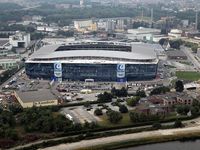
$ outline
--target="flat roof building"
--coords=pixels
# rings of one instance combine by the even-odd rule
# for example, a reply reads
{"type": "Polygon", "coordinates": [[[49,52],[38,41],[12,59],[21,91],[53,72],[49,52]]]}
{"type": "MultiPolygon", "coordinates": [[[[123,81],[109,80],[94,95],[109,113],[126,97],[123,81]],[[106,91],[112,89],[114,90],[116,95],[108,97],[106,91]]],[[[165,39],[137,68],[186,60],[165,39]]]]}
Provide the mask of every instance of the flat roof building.
{"type": "Polygon", "coordinates": [[[42,90],[32,91],[15,91],[15,93],[14,93],[16,98],[23,108],[29,108],[34,106],[38,107],[45,106],[58,105],[58,101],[56,97],[49,91],[51,90],[45,89],[40,89],[42,90]]]}
{"type": "Polygon", "coordinates": [[[179,50],[170,50],[166,52],[169,59],[176,59],[183,60],[187,60],[187,56],[186,55],[183,51],[179,50]]]}

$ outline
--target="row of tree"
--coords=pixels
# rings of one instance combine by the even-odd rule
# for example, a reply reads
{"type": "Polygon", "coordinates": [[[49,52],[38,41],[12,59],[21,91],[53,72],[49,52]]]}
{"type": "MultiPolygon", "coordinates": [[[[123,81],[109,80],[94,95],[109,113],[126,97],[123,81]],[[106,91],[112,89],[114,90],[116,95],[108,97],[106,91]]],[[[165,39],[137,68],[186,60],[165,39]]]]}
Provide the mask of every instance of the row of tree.
{"type": "Polygon", "coordinates": [[[124,87],[120,88],[122,89],[116,89],[114,86],[111,90],[111,95],[112,93],[113,97],[127,97],[128,93],[126,88],[124,87]]]}
{"type": "Polygon", "coordinates": [[[148,114],[148,115],[144,113],[130,112],[129,117],[130,115],[130,120],[135,123],[146,122],[153,121],[157,121],[161,120],[163,116],[157,115],[152,115],[148,114]]]}
{"type": "Polygon", "coordinates": [[[111,93],[105,92],[98,95],[98,101],[101,103],[111,102],[112,100],[112,98],[117,97],[127,97],[128,95],[127,89],[124,87],[120,88],[122,89],[116,89],[114,86],[111,90],[111,93]]]}
{"type": "Polygon", "coordinates": [[[168,92],[170,92],[170,88],[169,87],[161,86],[163,87],[158,87],[153,89],[150,93],[150,95],[153,95],[164,94],[168,92]]]}
{"type": "Polygon", "coordinates": [[[200,102],[198,100],[194,99],[192,105],[179,105],[175,106],[176,112],[181,115],[188,115],[189,112],[191,112],[191,115],[194,117],[196,117],[200,115],[200,102]]]}

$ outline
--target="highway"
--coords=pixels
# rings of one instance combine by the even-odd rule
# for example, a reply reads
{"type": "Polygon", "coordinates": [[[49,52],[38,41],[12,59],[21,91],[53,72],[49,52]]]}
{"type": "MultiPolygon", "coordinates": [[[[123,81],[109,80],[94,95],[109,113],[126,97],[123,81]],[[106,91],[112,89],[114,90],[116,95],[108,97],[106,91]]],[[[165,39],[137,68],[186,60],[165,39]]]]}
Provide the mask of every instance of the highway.
{"type": "Polygon", "coordinates": [[[198,60],[197,60],[192,52],[189,48],[185,47],[182,46],[181,49],[181,51],[183,51],[191,62],[192,62],[197,71],[200,71],[200,64],[198,60]]]}
{"type": "Polygon", "coordinates": [[[25,69],[23,68],[21,69],[13,75],[9,77],[9,79],[5,81],[5,82],[0,85],[0,90],[12,80],[13,78],[18,76],[22,71],[23,70],[25,69]]]}

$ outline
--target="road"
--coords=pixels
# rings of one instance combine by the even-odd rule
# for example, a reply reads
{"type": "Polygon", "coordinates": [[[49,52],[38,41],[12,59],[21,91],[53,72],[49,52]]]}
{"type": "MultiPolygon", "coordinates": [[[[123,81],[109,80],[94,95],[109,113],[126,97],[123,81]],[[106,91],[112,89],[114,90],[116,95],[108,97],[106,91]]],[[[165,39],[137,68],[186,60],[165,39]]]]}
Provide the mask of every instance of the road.
{"type": "Polygon", "coordinates": [[[23,68],[21,69],[13,75],[11,76],[10,77],[10,78],[0,85],[0,90],[12,80],[13,78],[18,76],[22,71],[23,70],[25,69],[23,68]]]}
{"type": "MultiPolygon", "coordinates": [[[[93,143],[93,146],[101,144],[102,143],[95,143],[95,144],[92,142],[100,141],[105,138],[97,138],[97,139],[88,140],[84,140],[79,142],[73,143],[65,144],[61,144],[61,147],[65,149],[62,150],[67,150],[69,145],[71,149],[69,150],[73,150],[73,148],[78,148],[78,145],[81,146],[83,145],[81,144],[86,142],[88,145],[85,146],[90,146],[90,143],[93,143]],[[62,146],[64,145],[64,147],[62,146]]],[[[31,143],[25,145],[21,145],[10,149],[8,150],[13,150],[20,149],[34,145],[43,143],[44,142],[52,141],[56,141],[64,139],[71,137],[75,137],[79,135],[74,135],[76,136],[69,136],[56,138],[52,139],[42,140],[31,143]]],[[[121,129],[117,129],[106,131],[98,132],[94,132],[97,133],[116,132],[123,131],[138,129],[142,129],[151,127],[153,125],[148,125],[144,126],[136,127],[132,127],[121,129]]],[[[191,125],[198,127],[200,131],[200,118],[195,118],[197,119],[187,120],[189,121],[184,121],[182,122],[186,125],[191,124],[190,121],[191,122],[196,122],[196,124],[193,124],[191,125]]],[[[52,150],[56,149],[57,150],[61,150],[63,149],[60,149],[60,145],[56,146],[55,146],[48,148],[43,149],[46,150],[52,150]]],[[[118,135],[116,136],[107,137],[106,138],[109,142],[109,138],[111,139],[110,143],[113,139],[113,137],[115,140],[118,139],[114,137],[117,137],[121,137],[123,140],[123,136],[125,135],[118,135]]],[[[150,134],[152,132],[141,132],[139,133],[133,133],[133,135],[137,134],[143,134],[143,136],[146,135],[150,134]],[[149,133],[148,134],[144,134],[147,133],[149,133]]],[[[175,122],[170,122],[168,123],[162,123],[162,126],[171,125],[175,124],[173,123],[175,122]]],[[[154,132],[159,132],[161,135],[162,131],[163,131],[163,133],[167,132],[164,130],[157,130],[154,132]]],[[[173,129],[173,131],[177,131],[180,129],[173,129]]],[[[127,136],[129,137],[130,134],[124,134],[127,136]]],[[[186,129],[188,128],[184,128],[182,129],[186,129]]],[[[187,127],[191,128],[190,126],[187,127]]]]}
{"type": "Polygon", "coordinates": [[[181,49],[186,55],[190,61],[194,64],[194,66],[197,70],[198,72],[200,69],[200,64],[196,59],[194,55],[190,49],[186,47],[183,47],[182,45],[181,49]]]}

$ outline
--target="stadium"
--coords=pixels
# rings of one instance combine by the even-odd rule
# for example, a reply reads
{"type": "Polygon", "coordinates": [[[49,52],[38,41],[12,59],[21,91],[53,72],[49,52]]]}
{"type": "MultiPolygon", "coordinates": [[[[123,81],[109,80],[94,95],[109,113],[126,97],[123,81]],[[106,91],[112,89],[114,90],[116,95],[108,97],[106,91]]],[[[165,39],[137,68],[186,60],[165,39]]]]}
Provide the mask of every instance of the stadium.
{"type": "Polygon", "coordinates": [[[26,73],[30,78],[49,79],[73,81],[84,81],[87,79],[91,79],[95,81],[116,81],[120,82],[142,80],[150,80],[155,78],[157,73],[158,59],[155,50],[151,47],[144,44],[134,44],[119,42],[76,42],[72,43],[68,43],[64,45],[48,45],[41,48],[32,55],[28,59],[25,64],[26,73]]]}

